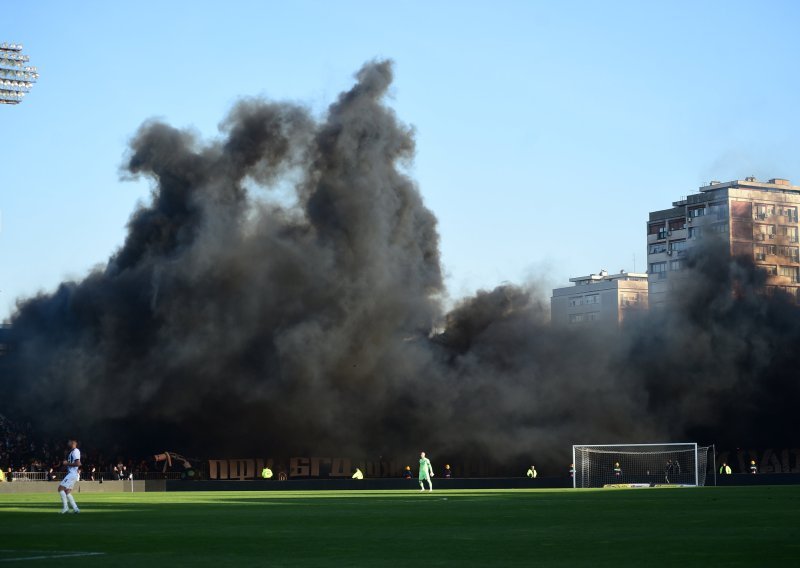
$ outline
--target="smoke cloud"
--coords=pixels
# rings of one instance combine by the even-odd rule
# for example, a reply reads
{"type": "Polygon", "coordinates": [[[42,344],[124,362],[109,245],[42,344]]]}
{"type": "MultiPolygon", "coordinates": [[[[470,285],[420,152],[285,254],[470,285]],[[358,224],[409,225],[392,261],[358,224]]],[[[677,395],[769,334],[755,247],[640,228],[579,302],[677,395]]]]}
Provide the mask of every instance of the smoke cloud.
{"type": "Polygon", "coordinates": [[[403,167],[414,157],[414,135],[382,101],[393,79],[390,61],[367,63],[320,121],[302,106],[252,99],[239,102],[221,124],[221,138],[209,142],[155,120],[144,124],[132,139],[125,174],[152,180],[152,198],[131,215],[126,241],[104,266],[79,281],[63,282],[56,291],[20,301],[12,322],[13,350],[0,360],[1,412],[33,421],[48,436],[78,435],[98,446],[146,454],[168,448],[201,455],[264,454],[405,455],[423,448],[437,456],[483,456],[500,462],[530,455],[561,472],[573,443],[687,440],[735,444],[792,444],[800,422],[797,414],[800,322],[798,308],[784,296],[761,294],[762,276],[749,264],[720,253],[711,243],[692,256],[693,283],[668,311],[645,314],[614,334],[550,326],[548,291],[505,285],[464,299],[446,314],[436,219],[403,167]]]}

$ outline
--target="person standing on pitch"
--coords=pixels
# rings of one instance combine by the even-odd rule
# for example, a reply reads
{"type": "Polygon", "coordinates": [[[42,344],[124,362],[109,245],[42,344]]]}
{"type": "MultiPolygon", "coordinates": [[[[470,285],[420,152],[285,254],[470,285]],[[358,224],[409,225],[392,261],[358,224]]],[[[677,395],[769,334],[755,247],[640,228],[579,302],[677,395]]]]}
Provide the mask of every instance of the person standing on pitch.
{"type": "Polygon", "coordinates": [[[668,484],[670,483],[670,477],[673,472],[673,464],[672,459],[668,460],[666,465],[664,475],[665,479],[665,483],[668,484]]]}
{"type": "Polygon", "coordinates": [[[69,512],[69,505],[71,505],[75,513],[79,513],[80,511],[71,493],[75,483],[79,477],[78,469],[81,465],[81,456],[77,440],[72,439],[68,441],[69,453],[67,459],[62,462],[62,465],[67,466],[67,474],[58,487],[58,491],[63,505],[62,514],[69,512]]]}
{"type": "Polygon", "coordinates": [[[419,483],[421,488],[420,491],[425,491],[424,481],[427,481],[429,486],[429,490],[432,491],[432,481],[431,479],[434,475],[432,465],[430,461],[426,456],[424,451],[420,453],[419,468],[419,483]]]}

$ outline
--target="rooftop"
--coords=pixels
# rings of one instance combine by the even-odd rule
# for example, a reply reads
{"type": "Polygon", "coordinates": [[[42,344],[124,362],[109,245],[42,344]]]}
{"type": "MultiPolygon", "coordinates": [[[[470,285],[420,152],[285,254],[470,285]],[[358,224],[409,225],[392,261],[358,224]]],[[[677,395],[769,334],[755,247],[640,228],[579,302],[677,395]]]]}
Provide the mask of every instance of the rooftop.
{"type": "Polygon", "coordinates": [[[642,273],[628,272],[622,269],[619,273],[609,274],[608,271],[603,269],[597,274],[593,274],[571,278],[568,280],[578,285],[583,285],[607,281],[620,280],[636,280],[647,281],[648,277],[646,273],[642,273]]]}
{"type": "Polygon", "coordinates": [[[714,180],[699,188],[700,193],[687,196],[683,196],[678,200],[673,202],[673,206],[677,207],[681,207],[693,202],[699,202],[705,199],[701,194],[708,192],[724,189],[763,190],[761,191],[775,191],[783,193],[795,193],[800,195],[800,186],[796,186],[791,184],[790,180],[782,178],[772,178],[767,181],[760,181],[751,176],[741,180],[735,180],[724,182],[714,180]]]}
{"type": "Polygon", "coordinates": [[[725,188],[757,189],[766,190],[772,190],[800,192],[800,186],[796,186],[791,184],[790,180],[781,178],[773,178],[766,181],[760,181],[753,177],[748,177],[743,180],[735,180],[726,182],[712,181],[706,185],[699,188],[700,192],[705,192],[725,188]]]}

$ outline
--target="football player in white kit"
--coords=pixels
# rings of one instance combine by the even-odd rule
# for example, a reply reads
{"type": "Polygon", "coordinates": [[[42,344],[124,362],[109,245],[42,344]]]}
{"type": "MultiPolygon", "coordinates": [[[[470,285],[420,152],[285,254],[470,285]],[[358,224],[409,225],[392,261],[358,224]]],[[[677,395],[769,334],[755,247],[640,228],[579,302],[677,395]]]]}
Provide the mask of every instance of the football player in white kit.
{"type": "Polygon", "coordinates": [[[78,443],[77,440],[68,440],[68,448],[70,451],[67,458],[61,464],[67,467],[67,474],[61,482],[58,488],[58,491],[63,504],[62,513],[68,513],[70,504],[75,513],[80,513],[80,511],[71,493],[73,488],[79,477],[78,469],[81,464],[80,457],[80,451],[77,447],[78,443]]]}

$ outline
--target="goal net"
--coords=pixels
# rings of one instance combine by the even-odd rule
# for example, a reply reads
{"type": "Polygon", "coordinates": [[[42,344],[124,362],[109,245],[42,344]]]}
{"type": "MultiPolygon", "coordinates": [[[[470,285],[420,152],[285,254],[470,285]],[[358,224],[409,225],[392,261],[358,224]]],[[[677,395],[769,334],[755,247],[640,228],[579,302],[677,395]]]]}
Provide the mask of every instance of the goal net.
{"type": "Polygon", "coordinates": [[[709,447],[700,447],[695,443],[666,443],[660,444],[577,445],[573,445],[573,461],[574,467],[573,486],[577,488],[616,487],[691,486],[704,486],[708,470],[709,447]]]}

